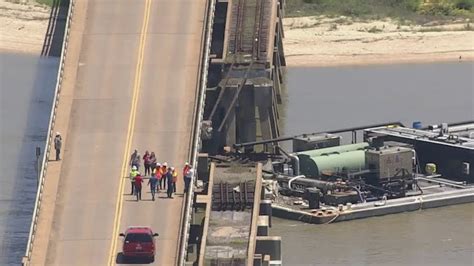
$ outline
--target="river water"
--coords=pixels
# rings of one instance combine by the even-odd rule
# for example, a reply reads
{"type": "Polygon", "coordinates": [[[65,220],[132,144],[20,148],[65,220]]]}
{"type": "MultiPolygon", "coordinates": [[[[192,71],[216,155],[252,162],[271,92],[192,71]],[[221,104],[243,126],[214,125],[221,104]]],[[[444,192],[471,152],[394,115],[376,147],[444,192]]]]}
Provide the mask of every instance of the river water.
{"type": "Polygon", "coordinates": [[[58,58],[47,58],[31,55],[9,54],[0,54],[0,129],[1,134],[0,153],[0,265],[19,265],[24,254],[29,232],[37,185],[36,162],[35,149],[38,145],[42,150],[45,142],[59,62],[58,58]]]}
{"type": "MultiPolygon", "coordinates": [[[[325,68],[288,68],[287,73],[287,82],[288,94],[285,100],[286,108],[284,135],[292,135],[392,121],[400,121],[410,126],[413,121],[421,121],[425,124],[474,120],[474,100],[473,63],[439,63],[437,64],[423,64],[353,67],[325,68]]],[[[281,236],[283,240],[282,244],[284,265],[474,265],[474,203],[454,206],[325,225],[314,225],[274,218],[271,234],[281,236]]]]}

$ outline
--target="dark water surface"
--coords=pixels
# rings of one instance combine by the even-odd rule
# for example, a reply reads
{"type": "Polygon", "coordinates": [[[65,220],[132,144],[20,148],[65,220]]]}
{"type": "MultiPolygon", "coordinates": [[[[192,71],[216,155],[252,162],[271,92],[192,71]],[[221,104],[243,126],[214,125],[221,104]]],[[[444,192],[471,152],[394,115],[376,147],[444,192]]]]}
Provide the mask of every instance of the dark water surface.
{"type": "Polygon", "coordinates": [[[39,146],[43,149],[46,137],[59,62],[58,58],[46,58],[32,55],[0,54],[0,128],[1,132],[0,163],[0,265],[19,265],[24,254],[29,232],[32,213],[36,196],[37,182],[35,147],[39,146]]]}
{"type": "Polygon", "coordinates": [[[327,130],[345,128],[392,121],[402,121],[409,127],[413,121],[420,121],[424,124],[462,121],[474,119],[474,89],[473,85],[474,63],[446,63],[355,67],[325,68],[290,68],[287,72],[287,84],[288,90],[286,124],[284,130],[285,134],[290,135],[327,130]]]}
{"type": "MultiPolygon", "coordinates": [[[[474,102],[473,63],[445,63],[439,64],[401,65],[333,68],[289,68],[287,75],[288,96],[286,100],[287,110],[284,134],[291,135],[357,126],[392,121],[400,121],[410,126],[413,121],[421,121],[425,124],[474,120],[474,102]]],[[[313,225],[279,219],[274,220],[271,234],[283,236],[283,257],[285,265],[474,265],[474,203],[455,206],[325,225],[313,225]]]]}

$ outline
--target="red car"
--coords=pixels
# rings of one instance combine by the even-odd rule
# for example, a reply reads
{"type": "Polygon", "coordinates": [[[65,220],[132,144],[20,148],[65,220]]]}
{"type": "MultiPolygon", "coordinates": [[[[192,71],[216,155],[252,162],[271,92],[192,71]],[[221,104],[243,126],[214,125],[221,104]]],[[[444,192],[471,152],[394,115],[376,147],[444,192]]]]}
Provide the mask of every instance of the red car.
{"type": "Polygon", "coordinates": [[[124,237],[123,248],[122,254],[124,259],[132,258],[148,258],[152,261],[154,261],[156,249],[154,236],[155,237],[159,235],[153,232],[150,227],[144,226],[132,226],[128,227],[125,233],[121,233],[120,236],[124,237]]]}

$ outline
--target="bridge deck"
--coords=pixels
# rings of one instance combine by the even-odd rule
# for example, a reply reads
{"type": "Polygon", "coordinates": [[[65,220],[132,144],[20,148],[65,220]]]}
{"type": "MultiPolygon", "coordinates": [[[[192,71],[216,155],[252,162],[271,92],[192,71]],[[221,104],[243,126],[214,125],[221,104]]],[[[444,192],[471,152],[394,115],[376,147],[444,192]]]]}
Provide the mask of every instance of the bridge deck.
{"type": "Polygon", "coordinates": [[[55,130],[63,133],[64,143],[63,161],[50,162],[36,238],[34,242],[31,265],[96,265],[115,264],[117,255],[121,248],[121,242],[117,235],[130,225],[149,225],[161,235],[157,238],[156,265],[174,265],[177,246],[182,201],[182,177],[178,179],[178,195],[171,199],[158,198],[154,203],[145,185],[142,202],[136,202],[130,194],[130,183],[124,176],[128,169],[122,166],[130,151],[136,148],[142,153],[146,150],[154,150],[160,162],[166,161],[180,169],[188,155],[194,103],[198,79],[200,47],[206,0],[81,0],[77,2],[71,32],[71,41],[65,68],[65,75],[55,130]]]}

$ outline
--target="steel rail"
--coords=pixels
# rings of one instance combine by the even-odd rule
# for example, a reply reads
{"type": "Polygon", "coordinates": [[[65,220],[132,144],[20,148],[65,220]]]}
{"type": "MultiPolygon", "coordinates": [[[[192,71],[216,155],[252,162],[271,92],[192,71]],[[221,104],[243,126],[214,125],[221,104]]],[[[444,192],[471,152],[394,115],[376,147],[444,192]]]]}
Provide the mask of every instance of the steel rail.
{"type": "Polygon", "coordinates": [[[246,5],[246,1],[244,0],[239,0],[238,7],[237,16],[236,31],[234,47],[234,55],[239,52],[242,51],[242,34],[243,30],[242,28],[244,23],[243,23],[245,7],[246,5]]]}
{"type": "Polygon", "coordinates": [[[22,265],[29,265],[37,228],[37,223],[41,208],[41,203],[43,192],[49,157],[50,156],[51,146],[53,135],[53,129],[55,125],[56,115],[58,105],[60,98],[61,87],[64,73],[65,59],[67,55],[69,36],[75,2],[77,0],[70,0],[69,5],[65,28],[65,33],[63,39],[60,61],[55,90],[48,129],[48,134],[46,141],[40,173],[40,178],[38,185],[34,208],[32,216],[32,221],[30,227],[28,240],[24,257],[22,259],[22,265]]]}
{"type": "Polygon", "coordinates": [[[263,14],[263,4],[262,0],[256,0],[256,9],[254,21],[254,29],[252,43],[252,55],[254,59],[258,60],[259,56],[259,51],[260,35],[261,35],[260,31],[263,14]]]}

